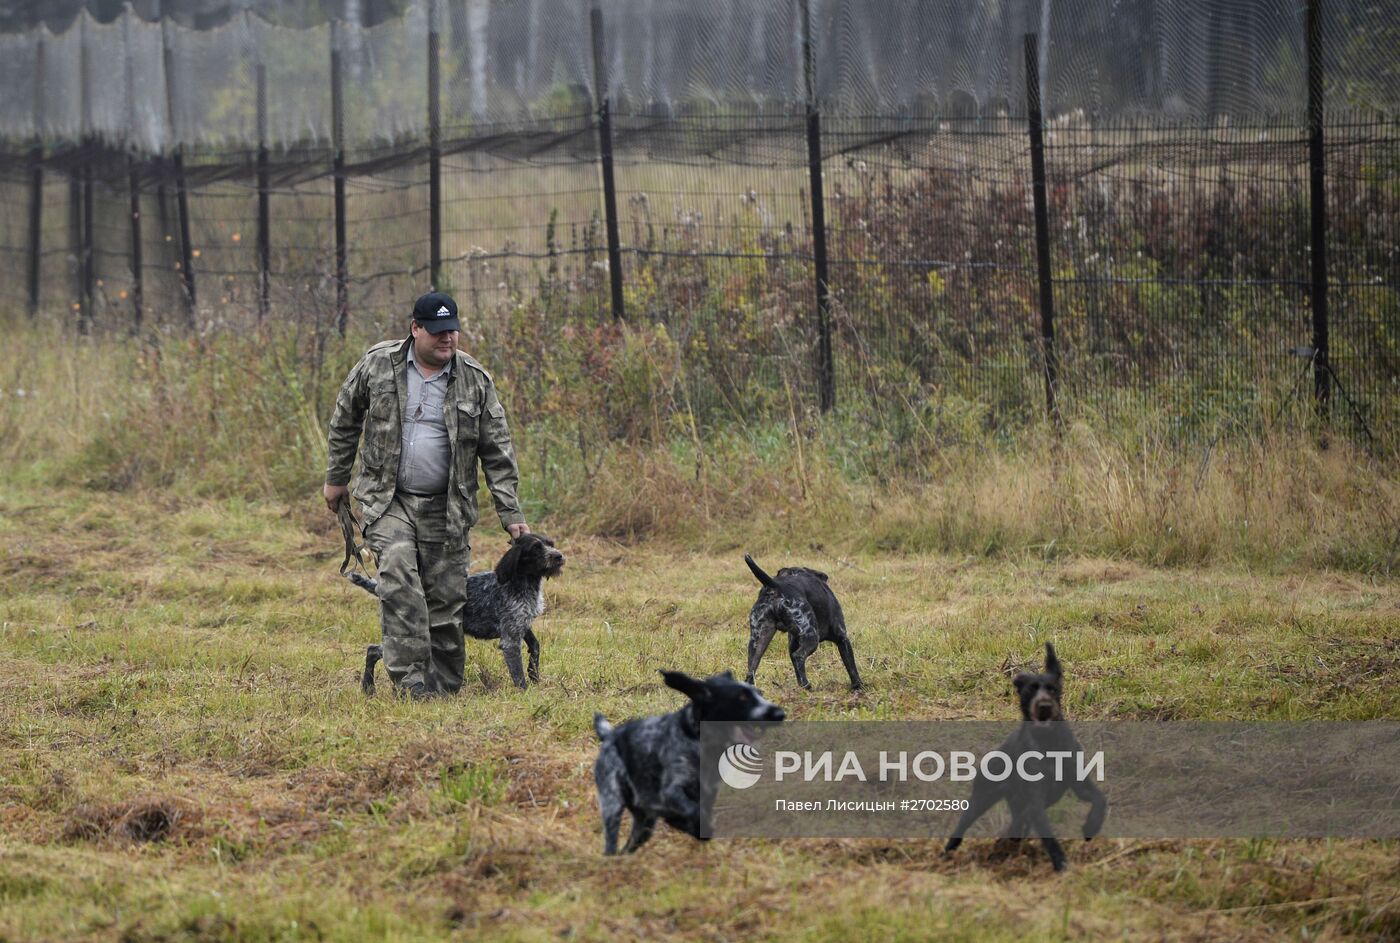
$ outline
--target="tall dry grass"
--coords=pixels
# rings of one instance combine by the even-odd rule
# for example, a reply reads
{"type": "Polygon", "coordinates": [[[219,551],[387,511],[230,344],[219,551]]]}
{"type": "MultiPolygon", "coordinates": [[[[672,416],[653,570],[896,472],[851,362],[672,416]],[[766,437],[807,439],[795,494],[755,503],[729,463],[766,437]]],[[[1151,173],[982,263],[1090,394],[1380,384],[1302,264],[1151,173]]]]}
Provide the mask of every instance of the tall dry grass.
{"type": "MultiPolygon", "coordinates": [[[[600,425],[592,411],[609,390],[555,390],[551,412],[517,410],[516,434],[527,512],[558,532],[661,539],[714,547],[760,542],[781,546],[1052,556],[1086,552],[1168,565],[1233,562],[1264,567],[1330,567],[1388,574],[1400,560],[1400,475],[1393,460],[1333,434],[1325,446],[1308,410],[1295,402],[1272,422],[1208,439],[1181,440],[1168,415],[1116,410],[1114,419],[1082,415],[1057,434],[1044,424],[992,425],[977,404],[953,399],[911,416],[884,418],[856,409],[820,419],[793,407],[784,418],[733,419],[703,427],[686,408],[687,365],[632,377],[626,395],[632,403],[651,403],[643,420],[600,425]]],[[[323,470],[325,422],[339,382],[365,345],[363,339],[324,344],[291,332],[163,340],[53,338],[49,333],[16,326],[0,356],[0,430],[7,478],[80,484],[99,489],[157,489],[289,502],[315,502],[323,470]]],[[[501,377],[507,389],[529,390],[528,378],[501,377]]]]}

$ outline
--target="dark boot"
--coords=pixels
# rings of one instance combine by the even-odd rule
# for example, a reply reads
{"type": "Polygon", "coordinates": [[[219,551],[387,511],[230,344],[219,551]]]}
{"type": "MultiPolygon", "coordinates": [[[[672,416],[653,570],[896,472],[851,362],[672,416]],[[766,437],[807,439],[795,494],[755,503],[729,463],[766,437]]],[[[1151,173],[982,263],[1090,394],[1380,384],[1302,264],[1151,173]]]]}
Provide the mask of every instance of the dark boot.
{"type": "Polygon", "coordinates": [[[396,688],[396,692],[401,696],[413,701],[424,701],[433,699],[441,695],[432,684],[424,681],[418,681],[409,686],[396,688]]]}

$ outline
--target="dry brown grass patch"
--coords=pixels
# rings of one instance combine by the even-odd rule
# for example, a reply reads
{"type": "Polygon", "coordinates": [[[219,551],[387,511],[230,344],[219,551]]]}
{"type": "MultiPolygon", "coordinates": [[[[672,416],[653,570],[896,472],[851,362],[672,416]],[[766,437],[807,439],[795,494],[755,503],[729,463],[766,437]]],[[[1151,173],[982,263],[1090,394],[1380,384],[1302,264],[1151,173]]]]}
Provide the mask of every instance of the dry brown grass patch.
{"type": "Polygon", "coordinates": [[[186,833],[196,831],[201,817],[199,810],[187,800],[168,798],[143,798],[128,802],[99,806],[81,805],[69,812],[69,822],[64,832],[64,840],[72,842],[145,843],[162,842],[179,838],[186,833]]]}

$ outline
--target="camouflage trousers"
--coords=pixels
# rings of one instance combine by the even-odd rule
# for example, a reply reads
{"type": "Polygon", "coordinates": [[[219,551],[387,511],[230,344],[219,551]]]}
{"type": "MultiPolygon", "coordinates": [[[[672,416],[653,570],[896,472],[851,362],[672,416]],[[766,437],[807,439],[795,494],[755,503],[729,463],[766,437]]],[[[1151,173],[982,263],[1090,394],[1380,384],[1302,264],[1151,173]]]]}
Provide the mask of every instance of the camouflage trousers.
{"type": "Polygon", "coordinates": [[[421,681],[437,692],[454,693],[462,687],[466,653],[461,618],[466,599],[466,580],[471,548],[465,539],[452,540],[447,532],[447,495],[419,496],[397,492],[384,514],[365,529],[364,535],[377,560],[381,619],[383,662],[395,687],[408,688],[421,681]]]}

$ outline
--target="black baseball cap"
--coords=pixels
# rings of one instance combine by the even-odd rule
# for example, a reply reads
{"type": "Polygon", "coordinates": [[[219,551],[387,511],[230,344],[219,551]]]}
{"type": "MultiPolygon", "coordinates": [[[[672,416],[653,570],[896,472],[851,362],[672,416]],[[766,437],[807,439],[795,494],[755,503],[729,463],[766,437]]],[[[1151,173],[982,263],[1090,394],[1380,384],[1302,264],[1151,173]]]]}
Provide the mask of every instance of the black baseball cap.
{"type": "Polygon", "coordinates": [[[413,318],[431,334],[460,330],[457,304],[450,296],[442,292],[430,292],[418,298],[413,307],[413,318]]]}

